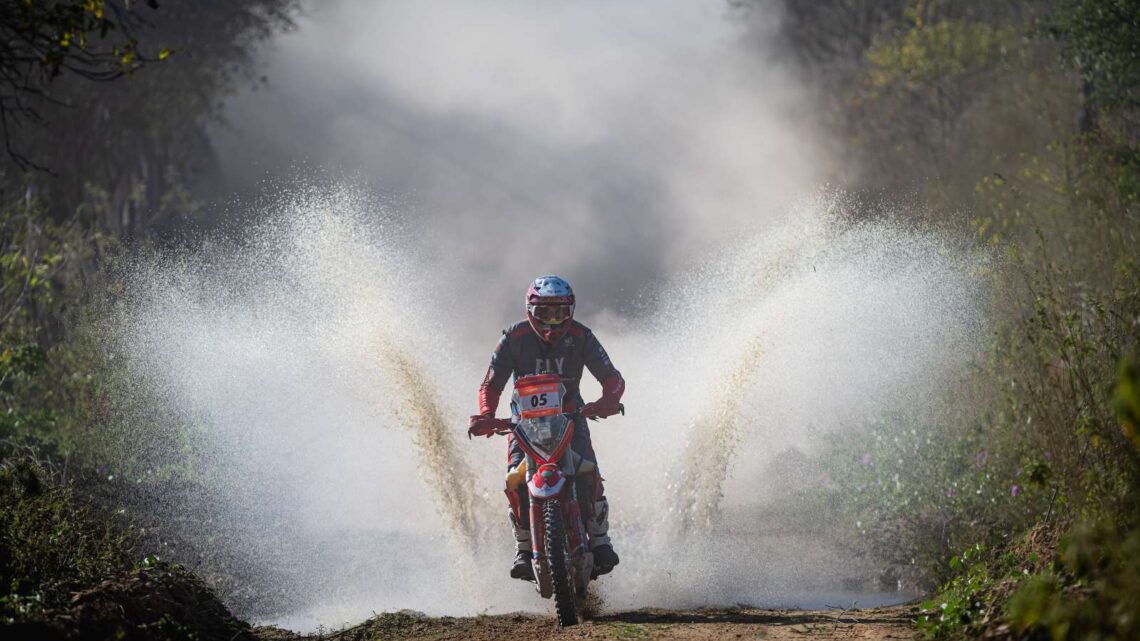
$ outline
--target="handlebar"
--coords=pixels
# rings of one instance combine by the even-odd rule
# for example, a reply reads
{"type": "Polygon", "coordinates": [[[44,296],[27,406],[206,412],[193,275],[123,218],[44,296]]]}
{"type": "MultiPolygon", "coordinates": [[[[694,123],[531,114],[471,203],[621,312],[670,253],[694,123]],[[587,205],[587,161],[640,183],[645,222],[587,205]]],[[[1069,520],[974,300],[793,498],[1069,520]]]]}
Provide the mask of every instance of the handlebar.
{"type": "MultiPolygon", "coordinates": [[[[509,425],[495,430],[497,434],[507,434],[513,431],[517,425],[517,423],[510,422],[509,425]]],[[[573,420],[583,416],[577,409],[573,411],[564,413],[573,420]]],[[[618,407],[618,411],[623,417],[625,414],[624,404],[619,403],[618,407]]],[[[607,417],[594,417],[584,417],[589,420],[596,421],[607,417]]]]}

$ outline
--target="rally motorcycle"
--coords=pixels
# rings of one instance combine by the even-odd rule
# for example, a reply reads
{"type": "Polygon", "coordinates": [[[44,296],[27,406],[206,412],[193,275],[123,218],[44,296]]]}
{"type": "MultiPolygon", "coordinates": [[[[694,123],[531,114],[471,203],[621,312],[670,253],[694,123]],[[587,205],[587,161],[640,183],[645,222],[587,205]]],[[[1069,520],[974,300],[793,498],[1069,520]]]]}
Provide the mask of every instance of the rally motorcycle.
{"type": "MultiPolygon", "coordinates": [[[[512,399],[513,422],[510,429],[499,432],[513,434],[525,454],[523,462],[507,476],[507,487],[512,490],[525,481],[530,499],[530,529],[533,569],[538,593],[544,598],[554,598],[559,626],[575,626],[590,581],[596,578],[584,520],[581,514],[574,480],[578,461],[570,448],[578,412],[563,410],[565,389],[558,374],[540,374],[517,378],[512,399]]],[[[624,407],[619,404],[619,410],[624,416],[624,407]]]]}

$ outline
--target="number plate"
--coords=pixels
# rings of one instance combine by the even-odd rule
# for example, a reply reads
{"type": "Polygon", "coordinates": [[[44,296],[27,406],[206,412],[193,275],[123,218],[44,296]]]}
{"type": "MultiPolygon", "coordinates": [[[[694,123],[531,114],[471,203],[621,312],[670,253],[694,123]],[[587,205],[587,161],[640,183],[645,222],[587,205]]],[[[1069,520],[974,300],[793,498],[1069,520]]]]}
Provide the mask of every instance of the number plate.
{"type": "Polygon", "coordinates": [[[518,390],[519,416],[524,419],[551,415],[561,413],[562,402],[559,383],[528,386],[518,390]]]}

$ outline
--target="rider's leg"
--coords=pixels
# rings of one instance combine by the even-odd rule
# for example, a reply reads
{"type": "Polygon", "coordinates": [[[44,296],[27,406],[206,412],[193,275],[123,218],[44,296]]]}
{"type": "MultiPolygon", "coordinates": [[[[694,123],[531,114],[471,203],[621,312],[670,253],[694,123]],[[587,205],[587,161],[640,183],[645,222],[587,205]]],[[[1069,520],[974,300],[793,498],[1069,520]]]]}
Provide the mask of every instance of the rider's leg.
{"type": "Polygon", "coordinates": [[[595,571],[599,574],[608,573],[619,561],[608,534],[609,526],[609,508],[591,440],[588,425],[585,419],[579,419],[575,426],[575,433],[570,447],[580,459],[576,471],[576,489],[580,507],[585,518],[590,548],[594,555],[595,571]]]}
{"type": "Polygon", "coordinates": [[[506,476],[505,491],[510,506],[509,514],[516,547],[516,553],[510,572],[510,577],[527,580],[533,580],[532,551],[529,528],[529,495],[526,486],[525,472],[519,469],[524,457],[522,450],[511,434],[509,438],[508,455],[508,471],[506,476]]]}

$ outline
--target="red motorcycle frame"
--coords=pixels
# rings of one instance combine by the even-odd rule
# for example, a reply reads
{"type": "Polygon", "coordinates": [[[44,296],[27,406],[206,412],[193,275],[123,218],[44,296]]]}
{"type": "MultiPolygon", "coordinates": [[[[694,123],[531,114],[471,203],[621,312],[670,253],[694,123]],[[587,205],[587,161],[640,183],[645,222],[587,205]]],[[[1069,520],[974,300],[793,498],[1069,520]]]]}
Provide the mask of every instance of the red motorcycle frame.
{"type": "MultiPolygon", "coordinates": [[[[557,374],[540,374],[517,378],[512,399],[512,410],[515,420],[510,431],[524,452],[524,461],[507,476],[508,495],[525,479],[530,500],[530,530],[533,568],[537,590],[543,598],[553,598],[560,626],[575,625],[589,582],[594,579],[593,555],[589,549],[587,531],[582,517],[574,479],[580,459],[570,448],[579,413],[563,411],[564,386],[557,374]]],[[[625,407],[618,405],[622,415],[625,407]]]]}

